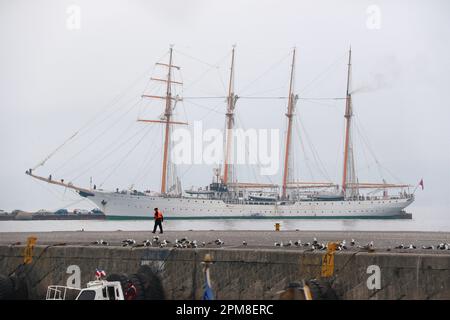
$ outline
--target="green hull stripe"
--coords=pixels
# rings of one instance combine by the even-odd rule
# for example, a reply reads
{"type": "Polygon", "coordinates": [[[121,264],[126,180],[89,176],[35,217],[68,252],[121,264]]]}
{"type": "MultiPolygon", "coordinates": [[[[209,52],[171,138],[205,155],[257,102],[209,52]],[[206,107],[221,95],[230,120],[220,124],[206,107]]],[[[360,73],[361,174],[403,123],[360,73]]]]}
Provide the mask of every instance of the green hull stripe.
{"type": "MultiPolygon", "coordinates": [[[[382,219],[380,220],[391,219],[412,219],[412,214],[400,214],[402,215],[384,216],[223,216],[205,217],[201,216],[195,217],[165,217],[164,220],[229,220],[233,219],[248,220],[253,220],[276,219],[280,220],[291,219],[336,219],[340,220],[347,219],[369,219],[374,220],[382,219]]],[[[153,220],[153,216],[146,217],[138,216],[108,216],[107,214],[106,219],[109,220],[153,220]]]]}

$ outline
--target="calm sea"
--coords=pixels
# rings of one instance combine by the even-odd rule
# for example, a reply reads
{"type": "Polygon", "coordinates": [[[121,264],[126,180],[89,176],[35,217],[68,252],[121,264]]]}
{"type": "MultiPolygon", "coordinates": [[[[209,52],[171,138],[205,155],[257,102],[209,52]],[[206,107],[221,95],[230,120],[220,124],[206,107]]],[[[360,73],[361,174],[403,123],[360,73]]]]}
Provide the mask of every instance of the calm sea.
{"type": "MultiPolygon", "coordinates": [[[[165,220],[164,225],[165,230],[274,230],[274,223],[281,223],[281,230],[313,230],[336,231],[429,231],[450,232],[450,208],[439,208],[429,209],[415,208],[410,210],[413,215],[413,219],[359,220],[354,219],[342,220],[334,220],[330,219],[318,220],[308,219],[270,220],[266,219],[248,220],[243,219],[233,220],[165,220]]],[[[154,223],[150,220],[139,221],[131,220],[123,220],[89,221],[75,220],[73,221],[0,221],[0,232],[33,232],[56,231],[74,231],[83,229],[87,231],[113,231],[118,230],[129,231],[150,230],[154,223]]]]}

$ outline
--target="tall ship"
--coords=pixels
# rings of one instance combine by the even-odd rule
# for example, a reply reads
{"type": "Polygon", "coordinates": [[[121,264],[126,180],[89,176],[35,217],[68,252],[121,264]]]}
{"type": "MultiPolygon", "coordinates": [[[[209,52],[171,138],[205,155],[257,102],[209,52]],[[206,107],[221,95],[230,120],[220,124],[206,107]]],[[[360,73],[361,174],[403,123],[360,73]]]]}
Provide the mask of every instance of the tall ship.
{"type": "Polygon", "coordinates": [[[290,64],[289,87],[285,117],[286,124],[282,160],[282,178],[279,184],[250,182],[240,182],[236,176],[232,156],[236,103],[239,98],[234,89],[235,47],[232,48],[230,73],[227,85],[228,93],[226,98],[223,164],[214,171],[212,183],[204,187],[183,190],[180,180],[176,175],[175,165],[171,158],[173,126],[187,124],[174,119],[174,110],[177,103],[184,98],[174,94],[173,86],[182,84],[172,78],[174,70],[180,68],[173,63],[173,48],[170,47],[167,61],[158,65],[166,69],[166,78],[153,79],[164,83],[165,95],[143,95],[144,98],[162,100],[165,106],[163,116],[158,120],[138,119],[149,124],[158,124],[163,126],[162,165],[159,192],[128,190],[105,190],[95,187],[84,188],[51,176],[46,177],[35,173],[38,166],[25,172],[32,178],[73,190],[97,206],[108,218],[125,219],[152,219],[153,208],[159,208],[167,219],[194,219],[283,218],[333,218],[337,219],[360,218],[394,218],[406,216],[404,209],[414,201],[414,192],[410,191],[410,185],[381,182],[360,182],[356,175],[352,134],[353,108],[351,86],[352,50],[349,50],[348,59],[345,101],[345,131],[343,156],[342,179],[341,183],[299,181],[293,178],[292,136],[294,116],[299,97],[294,91],[294,80],[296,60],[296,48],[292,52],[292,59],[290,64]]]}

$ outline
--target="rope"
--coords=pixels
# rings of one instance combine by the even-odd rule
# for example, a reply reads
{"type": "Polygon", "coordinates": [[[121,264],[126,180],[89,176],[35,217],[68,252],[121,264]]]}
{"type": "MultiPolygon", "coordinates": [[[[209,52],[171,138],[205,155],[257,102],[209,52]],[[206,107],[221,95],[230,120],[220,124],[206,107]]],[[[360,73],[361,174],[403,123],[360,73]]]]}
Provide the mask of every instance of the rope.
{"type": "MultiPolygon", "coordinates": [[[[192,56],[188,54],[183,52],[176,49],[174,49],[172,50],[182,55],[198,62],[208,66],[208,67],[213,68],[217,68],[217,63],[215,64],[211,64],[208,62],[202,60],[198,58],[192,56]]],[[[221,59],[222,60],[226,58],[229,54],[226,55],[226,56],[221,59]]]]}
{"type": "Polygon", "coordinates": [[[52,152],[39,163],[35,166],[34,165],[33,170],[35,170],[39,167],[43,166],[48,160],[62,148],[71,140],[75,138],[79,132],[79,131],[76,132],[70,137],[66,140],[52,152]]]}
{"type": "Polygon", "coordinates": [[[302,121],[299,119],[300,126],[302,127],[305,136],[309,146],[314,159],[314,160],[318,166],[319,171],[320,171],[323,176],[323,177],[329,181],[331,181],[330,177],[327,171],[325,166],[321,160],[321,159],[312,141],[309,136],[305,127],[302,121]]]}
{"type": "MultiPolygon", "coordinates": [[[[219,104],[217,105],[211,109],[204,107],[207,109],[209,109],[209,112],[207,113],[201,118],[198,120],[201,121],[203,120],[212,113],[210,112],[215,112],[222,113],[217,111],[216,110],[220,107],[222,107],[222,104],[219,104]]],[[[193,165],[190,165],[179,177],[180,180],[192,169],[193,165]]],[[[199,106],[201,106],[200,104],[199,106]]]]}
{"type": "MultiPolygon", "coordinates": [[[[187,123],[189,123],[188,113],[186,112],[186,108],[184,103],[182,99],[180,102],[181,102],[184,113],[186,120],[187,123]]],[[[184,97],[184,86],[181,86],[181,97],[184,97]]],[[[184,83],[184,81],[181,71],[178,73],[180,74],[181,82],[184,83]]]]}
{"type": "MultiPolygon", "coordinates": [[[[185,87],[185,90],[187,90],[193,86],[193,85],[199,81],[214,68],[218,73],[219,71],[219,65],[223,60],[229,56],[229,53],[228,53],[214,64],[211,64],[207,62],[201,60],[184,53],[177,50],[173,50],[178,53],[203,64],[208,66],[209,68],[205,70],[202,74],[193,80],[191,81],[189,85],[185,87]]],[[[220,79],[224,89],[226,92],[226,87],[220,74],[219,72],[219,79],[220,79]]]]}
{"type": "Polygon", "coordinates": [[[223,112],[217,111],[218,107],[222,105],[220,104],[221,105],[216,105],[216,107],[214,108],[210,108],[200,104],[190,101],[187,102],[190,103],[201,108],[203,108],[210,111],[211,112],[215,112],[221,114],[223,114],[223,112]]]}
{"type": "MultiPolygon", "coordinates": [[[[294,124],[294,128],[296,129],[297,134],[299,138],[300,143],[303,153],[305,161],[306,166],[308,170],[313,181],[314,181],[314,175],[309,164],[309,159],[307,156],[307,155],[303,141],[303,140],[301,137],[299,128],[297,124],[294,124]]],[[[299,123],[301,124],[300,120],[299,123]]],[[[306,138],[306,135],[305,136],[306,138]]]]}
{"type": "Polygon", "coordinates": [[[49,192],[55,196],[60,200],[63,200],[61,195],[57,192],[49,188],[46,183],[33,179],[32,181],[38,185],[45,190],[49,192]]]}
{"type": "MultiPolygon", "coordinates": [[[[88,162],[82,165],[77,167],[76,169],[69,171],[69,173],[66,173],[66,176],[69,176],[76,173],[84,168],[86,168],[84,167],[93,161],[88,161],[88,162]]],[[[111,149],[112,146],[117,143],[117,140],[114,140],[113,142],[108,145],[106,145],[108,146],[93,158],[94,159],[95,159],[104,154],[107,150],[111,149]]],[[[134,123],[134,121],[128,125],[121,133],[120,136],[122,136],[127,133],[134,123]]],[[[87,148],[88,147],[84,148],[87,149],[87,148]]],[[[80,153],[81,152],[77,153],[80,154],[80,153]]]]}
{"type": "Polygon", "coordinates": [[[273,64],[261,74],[256,78],[249,83],[240,90],[241,93],[245,92],[248,88],[249,88],[255,83],[266,75],[276,67],[280,66],[283,61],[287,59],[290,55],[292,53],[289,53],[284,56],[278,61],[273,64]]]}
{"type": "MultiPolygon", "coordinates": [[[[64,246],[67,244],[63,243],[59,243],[57,244],[47,245],[40,253],[38,256],[33,259],[33,262],[29,268],[25,269],[27,265],[23,263],[19,264],[12,272],[10,272],[8,276],[12,276],[14,274],[19,271],[20,273],[23,272],[25,273],[25,278],[27,278],[28,274],[32,271],[37,263],[47,250],[52,247],[60,246],[64,246]]],[[[40,280],[39,280],[35,283],[39,283],[40,280]]]]}
{"type": "MultiPolygon", "coordinates": [[[[266,93],[276,91],[281,89],[285,90],[287,86],[287,83],[286,85],[270,89],[263,90],[259,91],[249,94],[246,96],[247,98],[258,95],[262,93],[266,93]]],[[[286,99],[285,97],[284,99],[286,99]]]]}
{"type": "MultiPolygon", "coordinates": [[[[361,148],[359,149],[361,150],[365,160],[365,162],[367,165],[367,171],[370,172],[371,167],[369,159],[367,155],[364,147],[364,143],[363,143],[361,148]]],[[[362,139],[359,140],[363,141],[362,134],[355,120],[354,124],[354,128],[355,127],[359,134],[358,137],[362,139]]],[[[380,176],[381,180],[383,180],[383,177],[380,169],[377,165],[378,172],[380,176]]],[[[352,142],[355,143],[355,142],[356,141],[352,142]]]]}
{"type": "Polygon", "coordinates": [[[147,161],[144,161],[144,166],[141,171],[140,169],[133,180],[133,184],[137,184],[144,180],[143,178],[145,178],[148,176],[149,172],[148,173],[147,171],[152,163],[152,161],[156,156],[158,153],[159,155],[162,148],[162,145],[160,145],[158,149],[158,150],[155,151],[150,148],[149,147],[149,151],[153,151],[153,155],[150,157],[144,159],[147,161]],[[142,172],[147,172],[147,173],[143,175],[142,174],[139,179],[139,173],[142,172]]]}
{"type": "MultiPolygon", "coordinates": [[[[273,100],[280,99],[285,100],[289,98],[286,96],[238,96],[240,100],[241,99],[262,99],[273,100]]],[[[299,97],[296,99],[301,100],[306,100],[314,102],[316,100],[345,100],[346,98],[324,97],[299,97]]],[[[188,97],[183,97],[183,100],[202,99],[225,99],[228,97],[226,96],[186,96],[188,97]]],[[[281,88],[277,88],[275,89],[268,90],[270,91],[277,90],[281,88]]],[[[269,91],[264,91],[267,92],[269,91]]],[[[335,106],[334,104],[333,107],[335,106]]]]}
{"type": "Polygon", "coordinates": [[[301,91],[300,91],[302,95],[306,92],[307,92],[307,89],[311,87],[311,86],[321,78],[340,62],[347,56],[347,52],[346,54],[339,57],[331,64],[327,67],[320,73],[311,81],[305,85],[301,91]]]}
{"type": "MultiPolygon", "coordinates": [[[[114,127],[122,120],[124,116],[128,114],[142,99],[141,99],[135,103],[128,109],[122,114],[118,118],[115,122],[110,125],[93,139],[91,141],[89,144],[77,152],[55,170],[55,173],[59,172],[62,168],[63,168],[72,160],[82,154],[90,147],[110,130],[114,127]]],[[[130,125],[127,129],[128,131],[128,128],[132,126],[130,125]]]]}
{"type": "Polygon", "coordinates": [[[76,176],[72,179],[70,180],[75,180],[89,171],[110,155],[121,148],[133,138],[137,136],[138,135],[140,131],[138,131],[132,136],[128,139],[126,140],[117,147],[108,153],[100,159],[93,165],[89,167],[85,170],[76,176]]]}
{"type": "MultiPolygon", "coordinates": [[[[396,177],[388,170],[382,166],[380,162],[378,160],[373,150],[370,145],[369,139],[368,139],[363,131],[363,128],[358,125],[356,121],[355,120],[355,125],[361,137],[362,142],[365,144],[368,150],[374,159],[375,162],[377,166],[378,172],[381,178],[383,179],[383,173],[381,169],[382,168],[386,170],[397,182],[401,181],[396,177]]],[[[357,118],[360,123],[361,121],[357,118]]]]}
{"type": "Polygon", "coordinates": [[[162,147],[160,144],[158,150],[152,149],[154,148],[149,147],[147,153],[146,153],[140,166],[139,166],[136,174],[132,180],[132,185],[135,185],[138,181],[139,177],[143,178],[142,177],[142,172],[146,172],[147,168],[156,155],[157,153],[158,155],[162,147]]]}
{"type": "Polygon", "coordinates": [[[120,161],[113,169],[100,185],[101,188],[104,184],[111,176],[123,163],[128,157],[136,148],[148,134],[151,131],[152,127],[148,127],[144,134],[138,141],[131,149],[120,161]]]}
{"type": "MultiPolygon", "coordinates": [[[[98,171],[97,170],[96,175],[102,177],[100,176],[108,175],[110,172],[111,167],[115,166],[114,165],[114,164],[109,165],[111,166],[105,166],[101,168],[100,167],[100,171],[98,171]]],[[[118,156],[119,160],[120,161],[114,162],[117,163],[121,162],[126,153],[125,151],[125,154],[119,157],[118,156]]],[[[154,127],[155,126],[149,126],[149,130],[151,131],[154,127]]],[[[146,133],[147,132],[144,132],[144,136],[146,133]]]]}
{"type": "MultiPolygon", "coordinates": [[[[33,170],[37,169],[37,168],[42,166],[61,149],[70,141],[74,139],[80,132],[91,125],[94,121],[96,119],[106,110],[118,103],[123,96],[140,81],[145,74],[147,74],[150,69],[151,68],[147,68],[144,72],[140,74],[137,78],[133,80],[131,84],[127,86],[124,90],[117,95],[109,102],[96,114],[82,126],[72,135],[67,139],[52,152],[34,167],[33,170]]],[[[117,107],[113,112],[117,110],[117,107]]]]}
{"type": "MultiPolygon", "coordinates": [[[[57,191],[52,189],[53,188],[48,187],[47,183],[41,182],[43,181],[38,181],[33,179],[34,182],[42,188],[52,194],[59,200],[65,202],[69,200],[72,201],[71,203],[64,205],[65,207],[70,206],[79,202],[87,199],[83,198],[79,199],[78,194],[76,200],[75,198],[69,199],[65,199],[66,192],[67,188],[64,188],[64,191],[60,192],[57,191]]],[[[62,207],[59,206],[49,210],[54,211],[55,211],[62,208],[62,207]]],[[[73,190],[69,189],[69,191],[75,192],[73,190]]]]}
{"type": "Polygon", "coordinates": [[[189,97],[183,97],[183,100],[200,99],[225,99],[228,97],[224,96],[195,96],[191,97],[187,96],[189,97]]]}
{"type": "Polygon", "coordinates": [[[221,72],[220,74],[218,67],[216,70],[221,84],[222,86],[222,90],[223,88],[224,92],[227,92],[227,88],[222,76],[221,72]]]}

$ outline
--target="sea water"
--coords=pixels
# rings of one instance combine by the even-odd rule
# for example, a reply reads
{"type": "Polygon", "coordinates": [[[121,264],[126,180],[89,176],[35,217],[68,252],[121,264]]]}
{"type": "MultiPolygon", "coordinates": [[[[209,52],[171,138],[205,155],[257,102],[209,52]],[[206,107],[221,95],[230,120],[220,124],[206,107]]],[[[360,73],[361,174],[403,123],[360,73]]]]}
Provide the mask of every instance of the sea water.
{"type": "MultiPolygon", "coordinates": [[[[414,207],[407,211],[412,213],[412,219],[285,219],[227,219],[175,220],[165,219],[164,224],[164,230],[274,230],[275,223],[281,223],[281,230],[310,230],[333,231],[423,231],[450,232],[450,208],[422,208],[414,207]]],[[[69,221],[57,220],[35,221],[0,221],[0,232],[34,232],[57,231],[75,231],[84,229],[86,231],[144,231],[153,229],[153,220],[73,220],[69,221]]]]}

